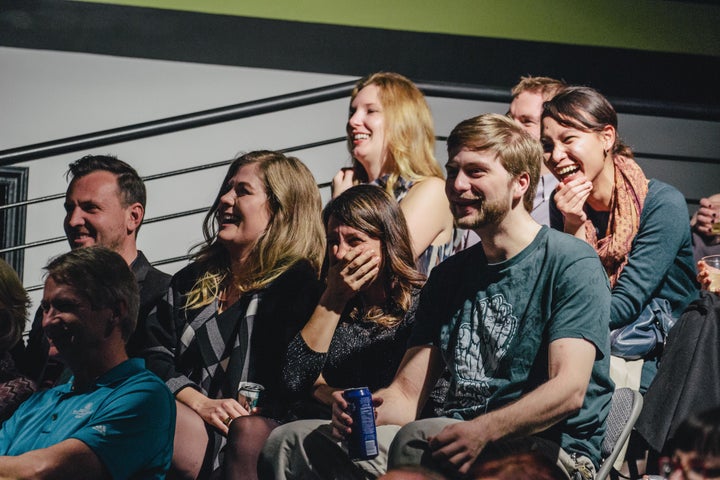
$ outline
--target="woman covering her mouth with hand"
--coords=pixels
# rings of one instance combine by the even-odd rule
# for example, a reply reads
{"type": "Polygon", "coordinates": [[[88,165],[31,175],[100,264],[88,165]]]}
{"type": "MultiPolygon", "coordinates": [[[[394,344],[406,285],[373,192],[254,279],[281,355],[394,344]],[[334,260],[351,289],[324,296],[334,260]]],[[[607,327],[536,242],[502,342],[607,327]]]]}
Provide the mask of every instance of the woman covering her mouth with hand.
{"type": "Polygon", "coordinates": [[[324,231],[321,219],[321,197],[312,174],[298,159],[269,151],[256,151],[241,156],[232,163],[203,224],[204,242],[193,256],[193,262],[173,276],[168,294],[148,321],[148,347],[145,352],[148,367],[162,378],[177,398],[178,412],[172,468],[173,478],[204,478],[221,470],[224,458],[232,456],[252,466],[246,470],[254,473],[257,456],[267,435],[288,413],[288,396],[281,380],[281,370],[288,344],[310,317],[320,295],[319,272],[324,250],[324,231]],[[238,398],[238,384],[244,380],[264,385],[256,413],[238,398]]]}
{"type": "Polygon", "coordinates": [[[360,79],[352,91],[347,126],[348,148],[353,160],[353,167],[342,169],[332,180],[333,199],[356,183],[372,183],[382,187],[398,201],[408,224],[414,256],[420,271],[426,275],[436,265],[452,254],[454,229],[447,199],[445,195],[443,173],[434,156],[435,139],[432,116],[424,96],[410,80],[396,73],[378,72],[360,79]]]}
{"type": "MultiPolygon", "coordinates": [[[[648,180],[642,170],[634,160],[632,150],[618,138],[616,112],[606,98],[592,88],[571,86],[544,104],[542,120],[542,141],[547,165],[560,181],[551,202],[551,226],[585,240],[596,249],[608,275],[612,290],[610,328],[616,330],[633,323],[643,314],[659,311],[677,319],[688,304],[698,296],[687,207],[683,195],[673,187],[655,179],[648,180]]],[[[627,381],[620,372],[627,364],[614,356],[613,363],[620,371],[611,366],[611,375],[617,386],[625,385],[645,391],[657,368],[658,348],[652,348],[644,357],[641,380],[627,381]]],[[[615,337],[611,337],[613,355],[625,355],[615,337]]]]}
{"type": "MultiPolygon", "coordinates": [[[[312,316],[290,344],[286,365],[283,371],[284,381],[299,399],[294,413],[300,420],[285,424],[271,434],[260,457],[259,468],[263,478],[285,478],[287,468],[292,469],[296,479],[311,475],[294,462],[305,450],[305,441],[328,433],[334,392],[365,385],[372,391],[387,386],[392,380],[403,357],[415,320],[416,300],[426,277],[415,269],[413,254],[405,219],[393,198],[379,187],[371,185],[356,185],[330,201],[323,211],[323,219],[327,233],[327,250],[323,273],[325,289],[312,316]]],[[[442,385],[431,394],[429,410],[444,399],[442,385]]],[[[317,471],[313,474],[318,478],[333,478],[334,473],[317,471]]],[[[372,470],[382,463],[382,456],[367,465],[372,470]]]]}
{"type": "Polygon", "coordinates": [[[306,394],[318,408],[310,409],[314,413],[322,412],[329,419],[333,391],[366,385],[373,391],[390,383],[403,356],[414,319],[414,308],[417,295],[426,278],[415,269],[406,223],[401,211],[391,197],[380,188],[370,185],[359,185],[349,189],[326,206],[322,214],[327,234],[327,250],[323,273],[325,289],[312,316],[290,344],[290,351],[284,371],[285,381],[292,391],[306,394]]]}

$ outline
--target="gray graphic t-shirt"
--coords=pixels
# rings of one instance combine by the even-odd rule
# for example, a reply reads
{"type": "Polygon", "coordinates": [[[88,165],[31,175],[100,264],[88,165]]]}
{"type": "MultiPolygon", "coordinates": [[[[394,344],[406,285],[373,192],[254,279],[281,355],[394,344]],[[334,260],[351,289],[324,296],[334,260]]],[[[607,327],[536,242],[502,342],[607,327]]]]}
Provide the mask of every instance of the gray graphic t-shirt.
{"type": "Polygon", "coordinates": [[[548,344],[562,338],[580,338],[588,340],[596,347],[597,355],[584,405],[577,414],[555,425],[540,435],[560,444],[566,451],[586,455],[598,463],[600,454],[598,450],[604,434],[604,421],[609,409],[613,386],[609,378],[609,331],[610,291],[607,278],[596,254],[590,246],[566,234],[543,227],[530,245],[510,260],[494,265],[488,264],[480,244],[455,255],[434,269],[422,293],[416,316],[416,326],[410,341],[411,346],[433,344],[439,348],[452,376],[450,388],[444,407],[447,416],[468,420],[498,408],[529,392],[548,379],[548,344]]]}

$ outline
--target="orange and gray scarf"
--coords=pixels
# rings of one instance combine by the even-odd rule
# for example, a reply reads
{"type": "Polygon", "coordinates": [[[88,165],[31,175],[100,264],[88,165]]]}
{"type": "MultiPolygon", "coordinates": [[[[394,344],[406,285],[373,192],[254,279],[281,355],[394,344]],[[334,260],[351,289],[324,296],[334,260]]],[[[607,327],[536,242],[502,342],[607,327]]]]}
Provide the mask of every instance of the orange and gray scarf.
{"type": "Polygon", "coordinates": [[[594,225],[588,220],[586,224],[586,237],[589,244],[595,248],[608,275],[611,286],[613,288],[622,270],[627,263],[633,240],[638,233],[643,205],[648,192],[648,181],[640,167],[633,159],[621,156],[614,156],[614,187],[606,234],[602,239],[598,240],[594,225]]]}

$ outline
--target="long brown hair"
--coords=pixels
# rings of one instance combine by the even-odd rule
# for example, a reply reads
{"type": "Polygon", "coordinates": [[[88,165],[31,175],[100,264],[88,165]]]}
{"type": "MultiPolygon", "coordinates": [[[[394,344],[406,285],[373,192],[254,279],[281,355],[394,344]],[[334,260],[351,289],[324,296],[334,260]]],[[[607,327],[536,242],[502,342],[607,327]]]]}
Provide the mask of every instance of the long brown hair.
{"type": "MultiPolygon", "coordinates": [[[[381,275],[385,281],[388,303],[386,308],[374,308],[364,314],[363,320],[372,321],[383,325],[390,326],[400,321],[411,306],[413,292],[424,285],[425,276],[417,271],[407,226],[404,216],[394,199],[382,189],[374,185],[365,184],[352,187],[328,203],[323,212],[323,221],[327,229],[331,216],[338,222],[361,231],[380,242],[382,250],[384,266],[381,275]]],[[[323,272],[327,271],[327,257],[323,272]]]]}
{"type": "Polygon", "coordinates": [[[203,222],[204,241],[193,258],[205,273],[187,295],[186,308],[198,308],[208,304],[218,297],[223,286],[232,279],[241,293],[264,288],[298,262],[306,261],[319,273],[324,251],[325,236],[321,220],[321,197],[315,180],[308,168],[299,159],[271,151],[255,151],[240,156],[230,166],[220,189],[203,222]],[[268,226],[255,243],[246,261],[241,277],[233,277],[230,271],[231,258],[224,246],[217,242],[218,224],[217,216],[221,198],[228,190],[230,181],[240,168],[252,164],[256,164],[267,195],[271,216],[268,226]]]}

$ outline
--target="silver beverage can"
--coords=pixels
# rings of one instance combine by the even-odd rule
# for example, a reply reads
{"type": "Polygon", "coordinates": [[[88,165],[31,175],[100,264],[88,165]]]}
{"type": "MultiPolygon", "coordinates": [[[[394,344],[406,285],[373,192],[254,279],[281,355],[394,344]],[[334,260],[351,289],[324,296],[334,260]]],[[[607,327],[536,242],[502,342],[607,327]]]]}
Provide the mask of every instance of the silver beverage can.
{"type": "Polygon", "coordinates": [[[242,403],[246,401],[251,412],[256,408],[257,408],[261,393],[264,389],[263,385],[251,382],[240,382],[238,386],[238,401],[242,403]]]}

